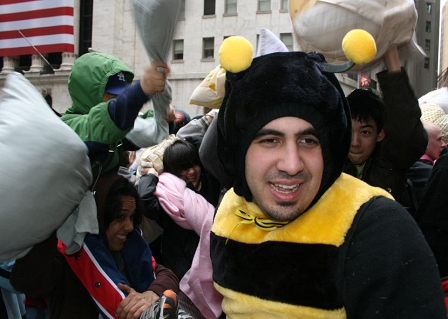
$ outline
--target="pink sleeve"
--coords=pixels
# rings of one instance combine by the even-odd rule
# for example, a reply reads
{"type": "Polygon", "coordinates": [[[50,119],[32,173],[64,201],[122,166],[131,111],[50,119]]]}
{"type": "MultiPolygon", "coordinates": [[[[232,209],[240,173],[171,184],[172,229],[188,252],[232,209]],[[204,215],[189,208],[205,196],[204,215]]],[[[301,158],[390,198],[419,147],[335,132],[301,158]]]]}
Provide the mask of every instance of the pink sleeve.
{"type": "Polygon", "coordinates": [[[199,236],[201,231],[202,226],[207,214],[214,214],[215,208],[204,197],[188,188],[185,182],[181,179],[169,173],[162,173],[159,177],[159,181],[154,195],[158,198],[160,204],[167,214],[180,226],[186,229],[193,229],[199,236]]]}

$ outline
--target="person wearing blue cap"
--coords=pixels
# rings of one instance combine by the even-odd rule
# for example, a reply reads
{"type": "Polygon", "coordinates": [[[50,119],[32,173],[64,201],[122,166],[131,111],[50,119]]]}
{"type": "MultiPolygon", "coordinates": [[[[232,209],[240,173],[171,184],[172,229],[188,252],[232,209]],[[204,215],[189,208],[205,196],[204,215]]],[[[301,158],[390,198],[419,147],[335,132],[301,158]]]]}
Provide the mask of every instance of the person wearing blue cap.
{"type": "Polygon", "coordinates": [[[122,93],[123,91],[129,84],[126,80],[126,75],[122,72],[118,72],[117,74],[110,76],[106,85],[105,92],[105,96],[111,95],[114,98],[118,95],[122,93]]]}
{"type": "MultiPolygon", "coordinates": [[[[92,52],[83,55],[76,60],[68,80],[68,89],[73,103],[62,117],[63,121],[75,130],[88,147],[94,178],[111,170],[118,170],[124,150],[138,150],[140,146],[127,139],[126,135],[130,132],[143,105],[151,100],[152,96],[165,90],[166,77],[170,70],[166,63],[156,61],[144,70],[140,80],[133,83],[134,73],[120,60],[113,56],[97,52],[92,52]]],[[[168,124],[165,118],[170,111],[169,105],[162,105],[158,108],[154,107],[154,115],[150,127],[151,131],[149,143],[155,145],[168,135],[168,124]]],[[[141,116],[145,118],[152,116],[152,109],[141,116]]]]}

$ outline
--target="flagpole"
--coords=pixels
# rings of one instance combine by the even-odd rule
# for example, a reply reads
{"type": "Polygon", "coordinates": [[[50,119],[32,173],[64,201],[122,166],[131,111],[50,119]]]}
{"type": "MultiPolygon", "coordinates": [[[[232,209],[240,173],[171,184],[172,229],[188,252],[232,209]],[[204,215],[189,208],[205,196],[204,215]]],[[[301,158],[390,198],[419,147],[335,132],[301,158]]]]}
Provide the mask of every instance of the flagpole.
{"type": "Polygon", "coordinates": [[[47,64],[47,65],[51,67],[50,68],[54,71],[53,67],[52,66],[49,62],[38,50],[24,35],[20,30],[17,30],[21,35],[32,47],[40,56],[47,64]]]}

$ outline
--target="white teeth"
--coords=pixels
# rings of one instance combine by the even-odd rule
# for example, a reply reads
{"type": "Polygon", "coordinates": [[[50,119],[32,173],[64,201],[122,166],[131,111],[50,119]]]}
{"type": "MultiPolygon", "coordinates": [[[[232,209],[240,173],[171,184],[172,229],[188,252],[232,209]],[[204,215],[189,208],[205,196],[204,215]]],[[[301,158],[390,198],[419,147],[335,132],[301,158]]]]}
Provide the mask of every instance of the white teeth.
{"type": "Polygon", "coordinates": [[[126,239],[126,236],[122,235],[116,235],[116,237],[119,237],[117,238],[124,240],[122,239],[126,239]]]}
{"type": "Polygon", "coordinates": [[[298,189],[300,185],[287,185],[275,184],[271,184],[278,192],[287,193],[294,191],[298,189]]]}

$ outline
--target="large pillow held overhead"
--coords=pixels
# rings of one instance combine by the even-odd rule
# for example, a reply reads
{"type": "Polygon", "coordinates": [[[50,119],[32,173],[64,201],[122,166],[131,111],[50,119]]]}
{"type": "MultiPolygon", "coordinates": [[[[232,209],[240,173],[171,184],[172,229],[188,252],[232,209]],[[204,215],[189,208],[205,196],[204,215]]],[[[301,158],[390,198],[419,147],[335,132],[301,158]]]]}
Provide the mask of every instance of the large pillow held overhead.
{"type": "Polygon", "coordinates": [[[356,66],[352,70],[373,68],[392,44],[396,44],[401,51],[423,58],[424,54],[415,41],[414,34],[417,18],[417,13],[413,0],[289,0],[289,10],[296,38],[301,50],[307,52],[316,51],[322,53],[328,62],[337,64],[346,62],[347,59],[341,47],[341,42],[348,31],[355,29],[363,29],[370,33],[375,40],[377,48],[377,55],[371,63],[361,66],[356,66]]]}
{"type": "Polygon", "coordinates": [[[19,258],[23,256],[36,244],[49,237],[52,232],[59,228],[84,197],[92,181],[91,169],[86,146],[76,133],[56,116],[36,88],[20,73],[11,73],[7,77],[3,90],[3,96],[0,100],[0,241],[0,262],[19,258]]]}

